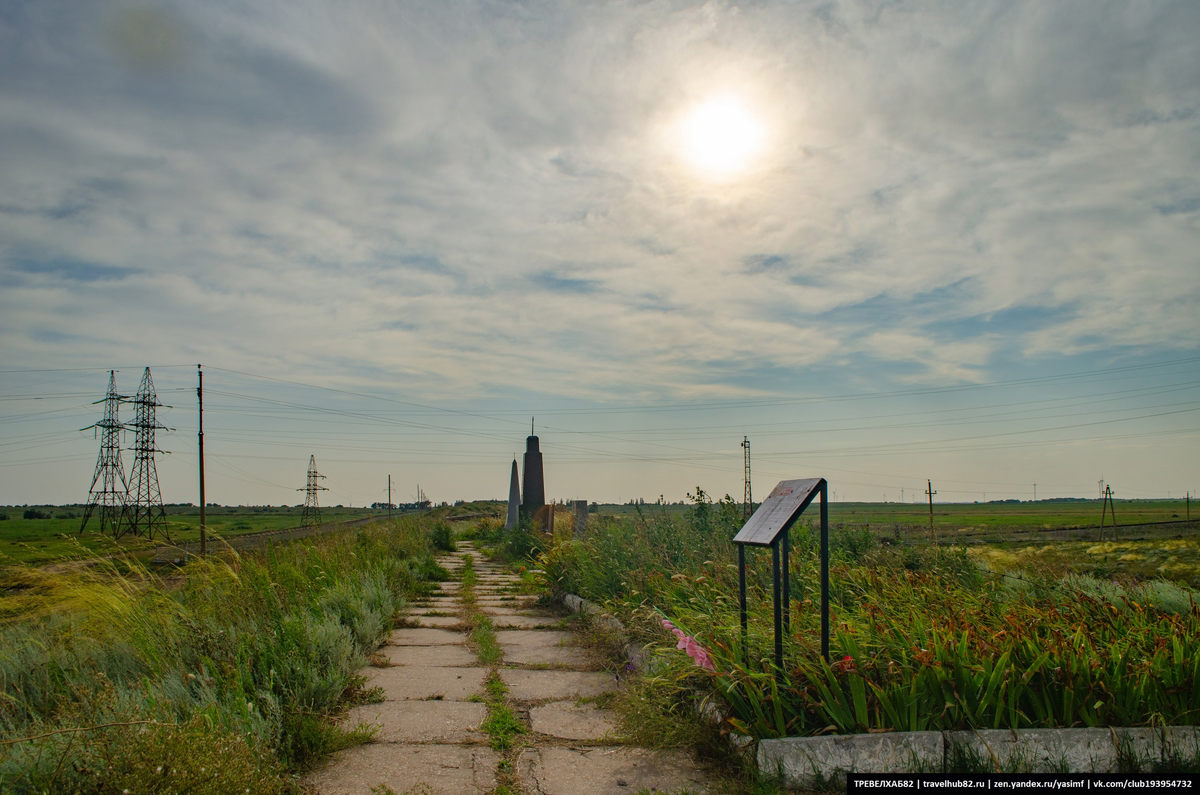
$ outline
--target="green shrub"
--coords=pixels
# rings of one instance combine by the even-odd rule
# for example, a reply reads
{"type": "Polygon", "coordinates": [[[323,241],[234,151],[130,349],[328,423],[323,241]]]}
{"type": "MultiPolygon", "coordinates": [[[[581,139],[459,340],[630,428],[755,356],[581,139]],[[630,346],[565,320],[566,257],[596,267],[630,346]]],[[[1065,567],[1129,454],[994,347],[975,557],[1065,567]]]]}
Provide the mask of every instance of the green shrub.
{"type": "Polygon", "coordinates": [[[453,530],[447,521],[438,521],[433,527],[430,533],[431,542],[436,549],[448,552],[456,552],[456,547],[453,530]]]}
{"type": "MultiPolygon", "coordinates": [[[[237,791],[271,792],[287,783],[281,774],[303,769],[322,755],[369,735],[338,728],[333,717],[344,700],[362,689],[357,672],[392,627],[391,618],[409,596],[427,587],[426,575],[447,575],[433,560],[427,527],[411,519],[283,545],[239,558],[191,562],[184,570],[184,580],[168,587],[134,562],[56,573],[24,567],[0,570],[0,674],[0,741],[34,736],[61,729],[72,730],[33,740],[0,744],[0,783],[14,791],[117,792],[97,770],[124,770],[129,791],[177,792],[187,788],[153,787],[135,753],[142,742],[166,759],[174,748],[196,747],[196,758],[203,760],[211,747],[231,748],[227,776],[242,781],[237,791]],[[133,722],[132,727],[76,732],[74,728],[133,722]]],[[[186,791],[225,792],[216,780],[186,791]]],[[[182,761],[166,767],[191,770],[182,761]]]]}

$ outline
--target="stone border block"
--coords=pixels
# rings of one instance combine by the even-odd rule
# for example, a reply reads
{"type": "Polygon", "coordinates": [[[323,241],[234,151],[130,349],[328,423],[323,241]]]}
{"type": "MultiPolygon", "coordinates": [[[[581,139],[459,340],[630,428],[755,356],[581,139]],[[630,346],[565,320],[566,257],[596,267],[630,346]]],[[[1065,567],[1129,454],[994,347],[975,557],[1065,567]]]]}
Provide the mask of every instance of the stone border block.
{"type": "Polygon", "coordinates": [[[764,739],[758,740],[757,759],[759,770],[765,775],[782,777],[784,786],[808,788],[832,784],[844,788],[846,773],[898,773],[941,772],[944,756],[944,740],[941,731],[845,735],[764,739]]]}
{"type": "Polygon", "coordinates": [[[1107,773],[1117,771],[1117,750],[1113,730],[1106,728],[1082,729],[1041,729],[958,731],[946,732],[946,757],[948,766],[955,766],[956,758],[976,762],[983,768],[1005,773],[1052,773],[1085,772],[1107,773]]]}

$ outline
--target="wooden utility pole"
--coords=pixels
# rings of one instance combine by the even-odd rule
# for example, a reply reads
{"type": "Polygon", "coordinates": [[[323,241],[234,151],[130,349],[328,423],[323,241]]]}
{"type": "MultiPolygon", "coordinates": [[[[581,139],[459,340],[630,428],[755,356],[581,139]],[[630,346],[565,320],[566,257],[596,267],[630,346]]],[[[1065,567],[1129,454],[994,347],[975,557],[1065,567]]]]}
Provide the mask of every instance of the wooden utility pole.
{"type": "Polygon", "coordinates": [[[390,474],[388,476],[388,514],[389,522],[392,518],[392,480],[390,474]]]}
{"type": "Polygon", "coordinates": [[[932,498],[937,492],[932,489],[931,480],[927,480],[927,489],[925,493],[928,497],[929,507],[929,533],[936,543],[936,537],[934,534],[934,530],[933,507],[932,498]]]}
{"type": "Polygon", "coordinates": [[[198,386],[197,390],[199,415],[198,434],[199,493],[200,511],[200,556],[207,556],[206,507],[204,449],[203,414],[203,380],[202,365],[197,364],[198,376],[198,386]]]}
{"type": "Polygon", "coordinates": [[[744,436],[744,439],[741,445],[744,449],[744,489],[743,512],[743,521],[748,520],[752,512],[753,500],[752,502],[751,473],[750,444],[748,437],[744,436]]]}
{"type": "Polygon", "coordinates": [[[1102,516],[1099,537],[1103,541],[1106,513],[1111,513],[1113,524],[1113,530],[1112,535],[1114,542],[1116,539],[1116,533],[1117,525],[1115,517],[1115,509],[1113,505],[1112,498],[1113,493],[1110,486],[1106,485],[1103,492],[1102,511],[1102,516]]]}

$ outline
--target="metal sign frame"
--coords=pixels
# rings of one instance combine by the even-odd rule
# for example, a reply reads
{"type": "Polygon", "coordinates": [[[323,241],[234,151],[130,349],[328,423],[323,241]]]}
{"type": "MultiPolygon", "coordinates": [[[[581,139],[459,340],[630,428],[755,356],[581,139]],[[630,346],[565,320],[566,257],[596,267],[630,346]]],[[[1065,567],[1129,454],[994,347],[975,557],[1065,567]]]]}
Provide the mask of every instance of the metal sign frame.
{"type": "Polygon", "coordinates": [[[745,550],[747,546],[770,547],[772,551],[776,677],[783,673],[783,637],[791,629],[789,556],[790,544],[789,529],[816,497],[820,499],[821,654],[829,662],[829,557],[828,534],[828,483],[823,477],[780,481],[732,541],[738,545],[739,599],[743,652],[746,664],[749,656],[745,550]]]}

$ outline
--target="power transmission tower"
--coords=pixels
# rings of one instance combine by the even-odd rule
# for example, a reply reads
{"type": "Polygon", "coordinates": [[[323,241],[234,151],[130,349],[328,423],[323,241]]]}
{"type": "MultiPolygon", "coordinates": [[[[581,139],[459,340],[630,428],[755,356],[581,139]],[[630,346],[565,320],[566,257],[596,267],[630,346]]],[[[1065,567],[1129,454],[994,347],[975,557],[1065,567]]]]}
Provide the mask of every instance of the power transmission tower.
{"type": "Polygon", "coordinates": [[[100,534],[111,532],[114,538],[119,538],[122,533],[122,522],[128,489],[120,454],[120,433],[124,427],[118,420],[120,397],[115,388],[115,371],[110,371],[110,381],[105,399],[96,403],[104,402],[104,415],[102,420],[81,430],[93,429],[102,434],[101,447],[92,483],[89,492],[89,500],[78,532],[82,533],[94,512],[99,509],[100,534]]]}
{"type": "Polygon", "coordinates": [[[135,457],[129,480],[130,495],[126,502],[126,519],[129,533],[143,534],[152,539],[157,531],[169,540],[155,460],[157,454],[163,452],[156,447],[155,434],[157,430],[171,430],[156,421],[156,409],[163,405],[158,403],[150,369],[146,367],[137,395],[130,401],[135,407],[135,420],[128,425],[135,431],[134,451],[135,457]]]}
{"type": "Polygon", "coordinates": [[[744,447],[744,494],[743,519],[748,520],[753,509],[751,482],[751,471],[750,442],[746,436],[740,446],[744,447]]]}
{"type": "Polygon", "coordinates": [[[319,491],[329,489],[319,486],[318,480],[326,477],[316,472],[315,455],[310,457],[310,461],[305,489],[296,489],[305,491],[306,495],[302,514],[301,523],[301,528],[312,527],[320,528],[321,520],[318,496],[319,491]]]}

